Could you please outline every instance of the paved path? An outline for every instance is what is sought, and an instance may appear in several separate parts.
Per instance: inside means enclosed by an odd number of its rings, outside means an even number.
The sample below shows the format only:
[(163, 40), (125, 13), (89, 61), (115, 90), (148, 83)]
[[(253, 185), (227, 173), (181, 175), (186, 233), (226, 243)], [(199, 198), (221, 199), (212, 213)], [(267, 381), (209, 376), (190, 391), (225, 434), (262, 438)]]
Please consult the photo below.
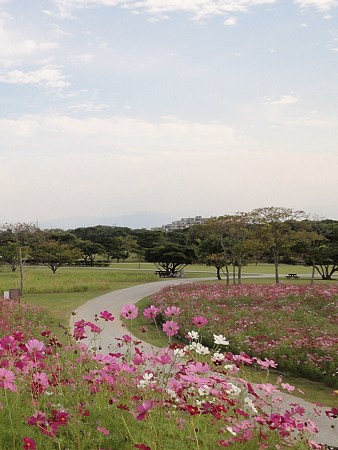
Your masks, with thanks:
[[(111, 346), (114, 348), (116, 344), (115, 337), (120, 337), (127, 332), (120, 319), (120, 312), (123, 305), (135, 303), (143, 298), (153, 294), (166, 286), (190, 283), (196, 281), (207, 281), (204, 277), (194, 279), (176, 279), (164, 280), (128, 288), (106, 294), (89, 301), (81, 306), (76, 311), (76, 316), (71, 316), (71, 327), (73, 322), (81, 319), (94, 322), (95, 315), (104, 310), (108, 310), (116, 319), (112, 322), (105, 322), (105, 326), (103, 330), (100, 334), (100, 352), (105, 353), (111, 351)], [(316, 407), (321, 413), (320, 415), (316, 414), (314, 405), (302, 399), (283, 393), (285, 400), (285, 408), (287, 408), (290, 402), (299, 403), (306, 409), (308, 418), (313, 420), (318, 424), (319, 432), (316, 436), (315, 441), (320, 443), (338, 447), (338, 419), (332, 420), (328, 420), (325, 414), (325, 408)], [(147, 343), (143, 343), (143, 347), (146, 352), (158, 349), (154, 347)]]

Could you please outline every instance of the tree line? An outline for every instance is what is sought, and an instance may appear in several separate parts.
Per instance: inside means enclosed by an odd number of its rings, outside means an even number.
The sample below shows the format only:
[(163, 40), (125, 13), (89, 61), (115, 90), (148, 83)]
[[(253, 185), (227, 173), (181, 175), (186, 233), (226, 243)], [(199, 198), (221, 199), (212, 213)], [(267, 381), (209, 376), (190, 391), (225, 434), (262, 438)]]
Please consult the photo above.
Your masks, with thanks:
[(257, 208), (250, 212), (244, 212), (212, 218), (201, 224), (170, 232), (101, 225), (77, 228), (68, 230), (54, 229), (42, 230), (35, 225), (25, 223), (5, 224), (0, 227), (0, 263), (9, 265), (13, 271), (19, 270), (21, 275), (21, 292), (23, 292), (23, 271), (26, 264), (42, 264), (48, 267), (55, 273), (60, 266), (78, 264), (89, 266), (106, 265), (113, 261), (123, 261), (132, 255), (140, 261), (151, 262), (161, 271), (173, 276), (181, 272), (187, 264), (200, 263), (215, 268), (218, 279), (225, 277), (227, 283), (233, 282), (241, 283), (242, 268), (249, 263), (268, 262), (273, 263), (275, 268), (275, 282), (279, 282), (279, 263), (308, 265), (312, 267), (312, 283), (316, 272), (325, 280), (331, 280), (333, 275), (338, 269), (338, 220), (311, 219), (302, 211), (278, 207)]

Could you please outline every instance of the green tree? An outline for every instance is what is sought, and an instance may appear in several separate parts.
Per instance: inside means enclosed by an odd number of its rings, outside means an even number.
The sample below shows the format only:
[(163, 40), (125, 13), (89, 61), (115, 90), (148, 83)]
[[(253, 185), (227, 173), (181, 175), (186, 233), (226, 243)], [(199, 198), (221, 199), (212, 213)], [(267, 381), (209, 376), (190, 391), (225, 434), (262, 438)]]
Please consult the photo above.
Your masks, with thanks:
[(16, 258), (20, 273), (20, 292), (22, 296), (24, 293), (24, 269), (27, 261), (33, 249), (41, 242), (42, 236), (42, 231), (38, 227), (33, 224), (23, 223), (16, 223), (14, 224), (6, 224), (2, 226), (1, 236), (1, 240), (6, 242), (6, 244), (12, 244), (12, 249), (17, 249), (17, 254)]
[(312, 264), (323, 280), (331, 280), (334, 273), (338, 271), (338, 223), (335, 221), (322, 221), (322, 222), (312, 224), (317, 230), (316, 234), (318, 235), (317, 240), (313, 242), (309, 252), (307, 262)]
[(93, 242), (89, 240), (83, 240), (79, 239), (76, 245), (79, 249), (81, 252), (82, 257), (86, 265), (94, 266), (95, 259), (97, 254), (104, 254), (105, 250), (103, 246), (97, 243)]
[(275, 267), (275, 279), (276, 283), (279, 283), (279, 266), (281, 257), (290, 253), (295, 235), (295, 231), (293, 228), (294, 223), (306, 217), (304, 212), (282, 207), (265, 207), (256, 209), (249, 213), (250, 217), (250, 221), (254, 226), (256, 236), (260, 241), (262, 245), (271, 256)]
[(157, 268), (166, 272), (168, 276), (175, 276), (184, 269), (184, 267), (193, 262), (196, 258), (196, 251), (194, 247), (188, 244), (184, 245), (172, 242), (167, 242), (154, 248), (149, 248), (145, 250), (145, 261), (154, 263)]
[(58, 268), (62, 266), (71, 264), (81, 257), (81, 251), (78, 249), (65, 243), (61, 243), (51, 239), (49, 239), (42, 243), (32, 251), (31, 255), (37, 262), (49, 267), (52, 271), (54, 275)]
[(0, 252), (1, 262), (4, 262), (10, 265), (12, 272), (16, 271), (19, 259), (19, 246), (17, 243), (13, 242), (8, 242), (3, 245), (0, 246)]

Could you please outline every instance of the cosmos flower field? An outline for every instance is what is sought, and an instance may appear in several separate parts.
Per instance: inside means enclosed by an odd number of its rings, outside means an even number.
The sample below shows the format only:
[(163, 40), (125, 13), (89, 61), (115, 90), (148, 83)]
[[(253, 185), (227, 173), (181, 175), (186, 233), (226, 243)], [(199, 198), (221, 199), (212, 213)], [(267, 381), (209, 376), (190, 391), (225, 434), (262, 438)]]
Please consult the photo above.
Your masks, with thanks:
[[(74, 449), (93, 450), (124, 449), (163, 450), (188, 449), (214, 449), (228, 447), (234, 449), (323, 449), (316, 439), (317, 424), (306, 415), (304, 408), (294, 400), (286, 406), (282, 402), (283, 393), (293, 392), (295, 388), (282, 379), (276, 386), (269, 383), (251, 384), (242, 377), (242, 366), (256, 365), (263, 373), (277, 364), (267, 356), (231, 349), (241, 343), (232, 344), (234, 334), (223, 328), (221, 332), (211, 326), (211, 311), (203, 304), (201, 294), (206, 295), (206, 288), (190, 286), (190, 291), (162, 292), (153, 305), (142, 313), (152, 321), (162, 314), (162, 330), (168, 337), (169, 346), (153, 354), (144, 353), (141, 343), (133, 340), (130, 334), (112, 338), (111, 352), (107, 354), (96, 353), (84, 344), (84, 339), (97, 340), (103, 328), (116, 319), (109, 311), (100, 311), (91, 323), (76, 317), (73, 330), (67, 333), (68, 345), (60, 343), (43, 324), (43, 311), (0, 299), (0, 449)], [(132, 322), (140, 313), (135, 305), (127, 305), (122, 308), (121, 315)], [(179, 333), (184, 334), (186, 342), (179, 346), (170, 344), (172, 337)], [(326, 417), (334, 422), (338, 414), (337, 407), (325, 410)], [(194, 310), (190, 313), (182, 306), (189, 296), (194, 299)], [(328, 291), (321, 297), (332, 302), (336, 294)], [(212, 301), (216, 302), (220, 294), (212, 287)], [(270, 291), (270, 301), (277, 301), (277, 291)], [(253, 288), (248, 288), (248, 296), (254, 296)], [(216, 309), (213, 317), (221, 317)], [(257, 306), (260, 297), (257, 290)], [(176, 304), (174, 298), (180, 298)]]
[(169, 287), (152, 296), (151, 302), (164, 308), (173, 306), (181, 308), (177, 321), (180, 329), (179, 334), (183, 338), (190, 329), (193, 316), (202, 316), (208, 321), (203, 327), (203, 341), (208, 347), (212, 342), (213, 334), (225, 334), (230, 342), (230, 350), (236, 353), (243, 351), (252, 355), (275, 360), (280, 370), (284, 370), (307, 378), (324, 382), (330, 386), (338, 387), (338, 285), (271, 285), (267, 286), (253, 285), (239, 285), (228, 287), (222, 284), (187, 284), (174, 287)]

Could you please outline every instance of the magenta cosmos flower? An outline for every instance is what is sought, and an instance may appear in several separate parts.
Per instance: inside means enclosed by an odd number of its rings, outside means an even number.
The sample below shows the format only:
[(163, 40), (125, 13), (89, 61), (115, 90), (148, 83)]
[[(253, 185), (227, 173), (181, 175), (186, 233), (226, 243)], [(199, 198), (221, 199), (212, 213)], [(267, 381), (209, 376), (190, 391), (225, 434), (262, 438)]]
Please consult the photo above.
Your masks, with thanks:
[(23, 439), (22, 437), (23, 443), (23, 449), (26, 450), (34, 450), (36, 449), (36, 445), (34, 440), (28, 437), (24, 437)]
[(104, 319), (106, 321), (114, 321), (115, 318), (113, 317), (111, 313), (105, 310), (105, 311), (100, 312), (100, 318)]
[(201, 316), (197, 316), (192, 319), (192, 321), (193, 325), (198, 326), (196, 327), (201, 328), (208, 323), (208, 321), (205, 317)]
[(173, 321), (166, 321), (162, 326), (163, 330), (167, 335), (167, 336), (171, 337), (177, 334), (179, 329), (178, 323)]
[(152, 305), (145, 309), (143, 313), (146, 318), (151, 319), (155, 319), (159, 312), (159, 309), (153, 305)]
[(123, 306), (121, 310), (121, 315), (126, 319), (134, 319), (137, 317), (138, 313), (138, 308), (133, 304), (130, 304)]
[(146, 400), (141, 403), (141, 404), (137, 406), (135, 411), (134, 414), (136, 419), (141, 421), (142, 420), (144, 419), (148, 411), (150, 411), (153, 407), (155, 403), (153, 400)]

